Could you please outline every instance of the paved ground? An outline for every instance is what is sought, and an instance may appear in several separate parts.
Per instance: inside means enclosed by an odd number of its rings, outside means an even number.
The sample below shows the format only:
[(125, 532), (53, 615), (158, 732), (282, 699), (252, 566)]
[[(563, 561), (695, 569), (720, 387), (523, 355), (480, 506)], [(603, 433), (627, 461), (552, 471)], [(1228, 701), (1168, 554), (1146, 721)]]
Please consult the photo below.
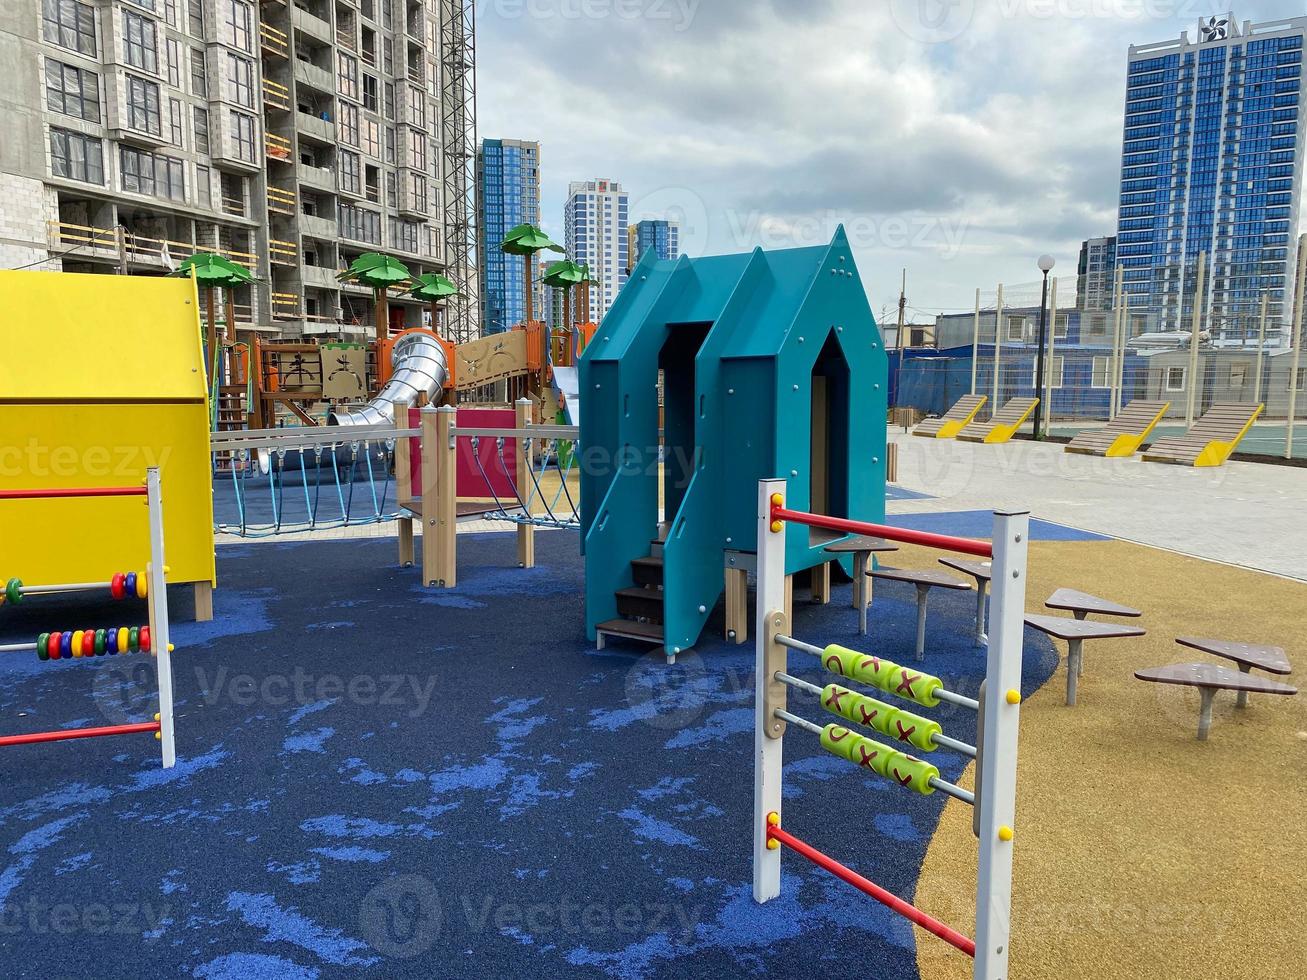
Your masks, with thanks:
[(1307, 521), (1302, 510), (1307, 497), (1307, 469), (1235, 462), (1219, 468), (1197, 469), (1142, 462), (1138, 459), (1110, 460), (1064, 453), (1062, 446), (1021, 441), (997, 447), (892, 435), (900, 447), (899, 485), (930, 498), (891, 501), (890, 513), (899, 514), (985, 510), (997, 507), (1029, 507), (1038, 518), (1114, 537), (1307, 581)]

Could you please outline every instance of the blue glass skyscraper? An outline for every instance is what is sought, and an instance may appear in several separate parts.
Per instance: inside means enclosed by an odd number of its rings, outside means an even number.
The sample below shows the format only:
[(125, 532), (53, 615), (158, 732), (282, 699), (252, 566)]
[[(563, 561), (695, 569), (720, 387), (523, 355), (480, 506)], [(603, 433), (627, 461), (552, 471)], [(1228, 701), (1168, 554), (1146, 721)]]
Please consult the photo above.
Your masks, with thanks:
[(645, 252), (652, 249), (660, 260), (676, 259), (680, 257), (679, 223), (665, 219), (645, 219), (632, 226), (630, 248), (630, 262), (633, 267)]
[[(481, 288), (483, 333), (501, 332), (521, 323), (525, 316), (521, 258), (500, 252), (500, 246), (511, 229), (523, 223), (540, 224), (540, 143), (514, 140), (484, 139), (477, 160), (478, 258)], [(535, 309), (543, 312), (540, 289), (536, 286)]]
[(1245, 338), (1255, 331), (1263, 292), (1269, 298), (1271, 334), (1276, 335), (1290, 311), (1302, 178), (1302, 68), (1307, 16), (1260, 24), (1238, 23), (1232, 15), (1202, 19), (1196, 36), (1130, 48), (1129, 56), (1116, 255), (1133, 318), (1131, 331), (1190, 329), (1198, 256), (1209, 255), (1203, 322), (1219, 339)]

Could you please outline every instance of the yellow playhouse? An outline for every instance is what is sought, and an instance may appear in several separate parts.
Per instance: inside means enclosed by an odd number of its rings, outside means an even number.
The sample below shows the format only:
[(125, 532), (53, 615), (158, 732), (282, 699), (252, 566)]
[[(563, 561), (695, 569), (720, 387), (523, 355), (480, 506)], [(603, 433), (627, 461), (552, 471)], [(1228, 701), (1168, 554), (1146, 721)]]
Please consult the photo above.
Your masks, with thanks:
[[(161, 467), (168, 583), (194, 584), (196, 619), (212, 618), (212, 588), (216, 584), (209, 443), (209, 420), (197, 293), (193, 280), (35, 272), (0, 271), (0, 489), (137, 486), (150, 466)], [(0, 579), (16, 577), (31, 586), (108, 580), (116, 571), (144, 569), (149, 557), (145, 506), (125, 508), (118, 498), (0, 502)]]

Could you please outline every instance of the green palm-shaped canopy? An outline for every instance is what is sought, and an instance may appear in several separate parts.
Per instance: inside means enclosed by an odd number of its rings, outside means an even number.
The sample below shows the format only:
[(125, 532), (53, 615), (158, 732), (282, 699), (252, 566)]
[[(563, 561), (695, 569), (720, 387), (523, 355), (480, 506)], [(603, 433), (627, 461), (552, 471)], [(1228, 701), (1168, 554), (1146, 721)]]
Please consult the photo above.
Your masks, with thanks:
[(174, 275), (187, 278), (193, 274), (201, 288), (233, 288), (255, 281), (255, 277), (244, 267), (216, 253), (196, 252), (180, 264)]
[(586, 268), (569, 259), (566, 259), (552, 264), (546, 269), (541, 281), (546, 285), (554, 288), (565, 289), (575, 286), (587, 281), (588, 275)]
[(539, 228), (528, 223), (520, 225), (510, 231), (500, 246), (503, 252), (518, 255), (531, 255), (546, 249), (561, 253), (565, 251), (563, 247), (554, 242)]
[(400, 261), (383, 253), (370, 252), (359, 256), (346, 271), (338, 274), (337, 279), (343, 282), (355, 282), (374, 289), (384, 289), (393, 287), (409, 282), (412, 278), (410, 270)]
[(438, 302), (450, 296), (459, 295), (459, 291), (455, 285), (444, 276), (434, 273), (428, 273), (416, 277), (407, 292), (410, 297), (425, 302)]

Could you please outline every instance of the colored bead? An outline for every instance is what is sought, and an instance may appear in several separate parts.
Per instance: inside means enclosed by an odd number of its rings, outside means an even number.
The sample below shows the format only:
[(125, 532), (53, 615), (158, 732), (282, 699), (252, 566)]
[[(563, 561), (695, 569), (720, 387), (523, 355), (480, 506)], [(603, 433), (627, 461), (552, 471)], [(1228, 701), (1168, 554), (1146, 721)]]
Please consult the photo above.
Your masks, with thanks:
[(130, 652), (135, 653), (139, 651), (139, 628), (133, 627), (128, 630), (128, 648)]
[(105, 629), (99, 629), (95, 631), (94, 650), (96, 656), (103, 656), (105, 653)]
[(5, 594), (6, 601), (16, 605), (23, 601), (22, 584), (21, 580), (15, 577), (8, 580), (6, 585)]
[(123, 585), (123, 591), (124, 595), (129, 596), (134, 595), (136, 590), (136, 573), (132, 572), (125, 573)]
[(95, 648), (95, 634), (93, 630), (88, 630), (83, 632), (82, 639), (82, 655), (86, 657), (90, 657), (94, 656)]
[(136, 579), (135, 590), (136, 597), (140, 599), (146, 598), (148, 593), (148, 576), (144, 574), (139, 574)]
[(60, 634), (60, 658), (71, 658), (71, 643), (73, 634), (70, 632), (64, 632)]
[(112, 577), (110, 584), (111, 597), (118, 600), (123, 599), (124, 577), (123, 573), (115, 573)]
[(141, 651), (147, 653), (151, 652), (151, 636), (149, 625), (140, 627), (138, 639)]
[(48, 661), (49, 657), (48, 643), (49, 637), (49, 633), (41, 633), (36, 642), (38, 659), (42, 661)]
[(47, 643), (47, 652), (50, 659), (59, 659), (60, 643), (60, 633), (54, 632), (49, 635)]
[(71, 633), (70, 652), (72, 657), (76, 658), (80, 658), (82, 654), (82, 631), (76, 630)]
[(128, 652), (129, 648), (128, 642), (129, 632), (126, 627), (116, 629), (116, 652), (120, 654)]

